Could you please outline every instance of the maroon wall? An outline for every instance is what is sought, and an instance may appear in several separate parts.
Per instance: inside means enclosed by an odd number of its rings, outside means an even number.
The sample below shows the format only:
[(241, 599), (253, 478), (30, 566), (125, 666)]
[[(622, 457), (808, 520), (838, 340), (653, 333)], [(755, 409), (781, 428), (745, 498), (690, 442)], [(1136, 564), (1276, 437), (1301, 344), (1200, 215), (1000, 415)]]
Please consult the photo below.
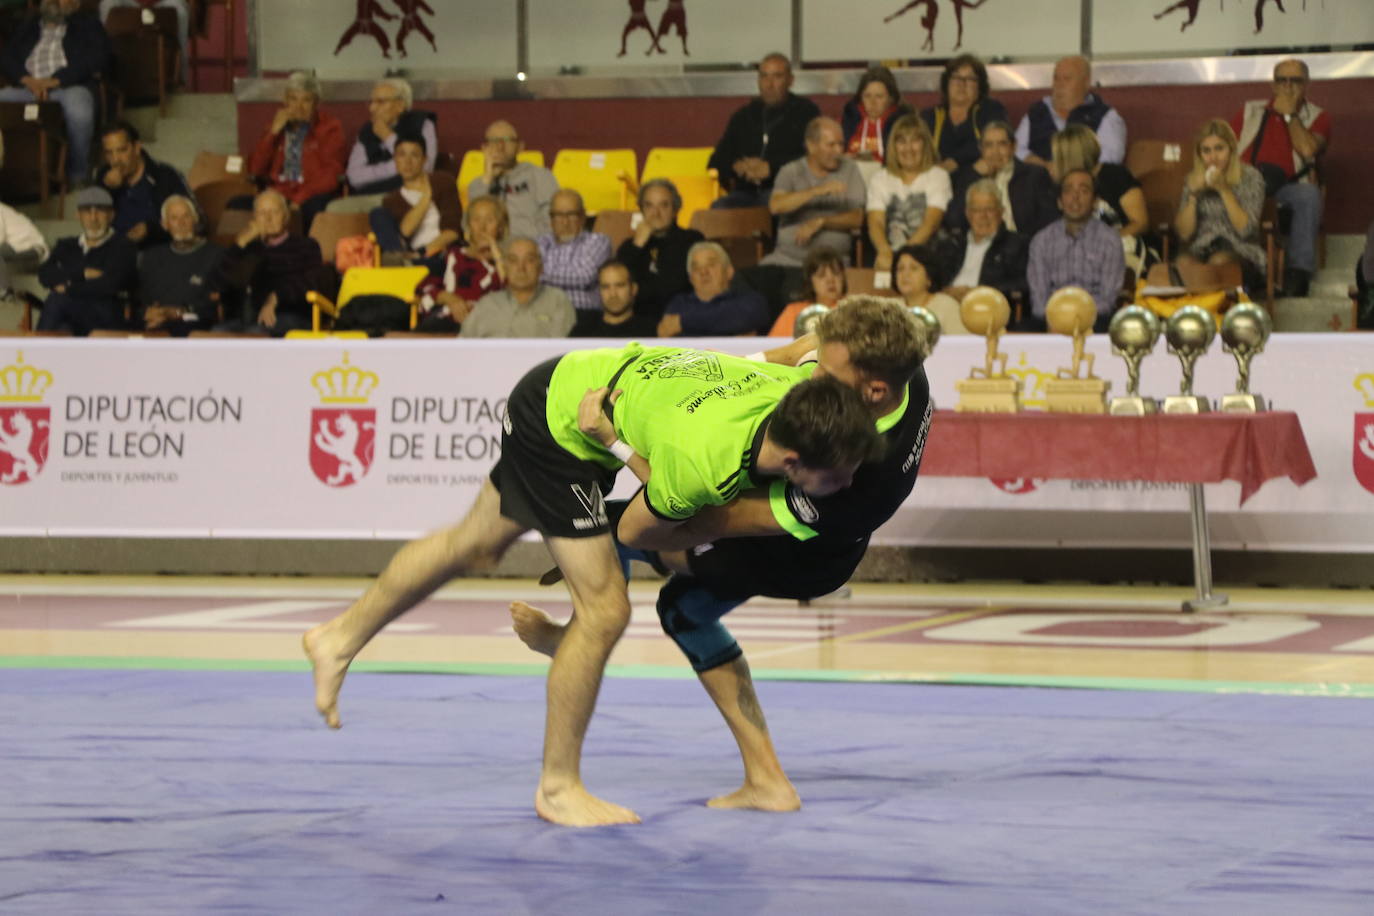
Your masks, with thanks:
[[(730, 114), (745, 100), (737, 97), (698, 98), (424, 102), (422, 106), (439, 112), (440, 147), (458, 155), (480, 145), (486, 124), (501, 117), (514, 122), (529, 148), (544, 151), (550, 163), (559, 148), (634, 148), (642, 158), (654, 146), (713, 146)], [(1328, 199), (1325, 229), (1335, 233), (1363, 233), (1374, 216), (1374, 183), (1364, 179), (1368, 166), (1359, 150), (1374, 150), (1374, 121), (1363, 110), (1374, 95), (1374, 79), (1351, 79), (1315, 84), (1312, 99), (1330, 111), (1334, 122), (1331, 154), (1327, 158)], [(1131, 138), (1152, 138), (1187, 142), (1195, 129), (1210, 116), (1230, 117), (1246, 99), (1267, 97), (1269, 84), (1229, 84), (1212, 86), (1133, 87), (1104, 90), (1103, 95), (1123, 113)], [(239, 105), (239, 145), (246, 154), (269, 122), (276, 105), (253, 103)], [(361, 102), (329, 105), (351, 136), (366, 119), (366, 104)], [(1015, 121), (1044, 92), (1019, 91), (998, 94)], [(814, 97), (824, 113), (838, 116), (845, 97)], [(935, 95), (908, 96), (908, 100), (919, 107), (934, 103)]]

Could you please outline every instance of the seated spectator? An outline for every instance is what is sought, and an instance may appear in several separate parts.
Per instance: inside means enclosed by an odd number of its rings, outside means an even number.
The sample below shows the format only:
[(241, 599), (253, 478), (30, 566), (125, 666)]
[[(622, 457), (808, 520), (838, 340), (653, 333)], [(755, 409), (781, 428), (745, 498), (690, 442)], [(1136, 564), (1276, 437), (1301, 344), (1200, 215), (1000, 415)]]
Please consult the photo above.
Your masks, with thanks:
[(125, 235), (142, 249), (167, 242), (170, 238), (162, 224), (162, 204), (173, 195), (189, 197), (191, 192), (183, 175), (171, 165), (154, 159), (143, 150), (138, 130), (125, 121), (114, 121), (101, 130), (101, 142), (104, 164), (93, 169), (90, 183), (103, 185), (114, 199), (115, 211), (114, 230)]
[(1265, 194), (1264, 180), (1259, 171), (1238, 157), (1236, 136), (1227, 122), (1212, 118), (1204, 124), (1196, 139), (1193, 166), (1185, 183), (1174, 225), (1175, 230), (1188, 249), (1179, 256), (1213, 264), (1236, 262), (1241, 266), (1246, 288), (1253, 293), (1264, 289), (1267, 260), (1265, 250), (1259, 243), (1260, 218)]
[(655, 178), (644, 183), (639, 189), (638, 204), (642, 217), (632, 236), (621, 243), (615, 257), (627, 266), (638, 289), (635, 305), (636, 312), (656, 320), (662, 316), (665, 305), (674, 296), (690, 287), (687, 268), (687, 253), (695, 243), (705, 239), (698, 230), (681, 228), (677, 223), (683, 200), (676, 186), (667, 178)]
[(14, 85), (0, 90), (0, 101), (42, 102), (55, 101), (62, 107), (68, 139), (67, 175), (72, 176), (87, 175), (97, 113), (96, 94), (98, 80), (109, 70), (111, 54), (108, 37), (97, 16), (80, 10), (81, 0), (42, 0), (38, 12), (8, 38), (0, 52), (0, 71)]
[(393, 157), (402, 186), (384, 196), (381, 206), (370, 211), (369, 223), (383, 253), (398, 255), (402, 261), (417, 261), (435, 274), (444, 268), (444, 252), (461, 238), (462, 213), (454, 174), (440, 170), (432, 173), (425, 172), (426, 152), (423, 137), (401, 135), (395, 143)]
[(215, 285), (224, 250), (198, 234), (199, 215), (192, 200), (182, 195), (173, 195), (162, 204), (161, 222), (170, 239), (167, 243), (149, 248), (142, 253), (139, 264), (141, 324), (146, 330), (168, 329), (174, 336), (184, 336), (192, 330), (210, 327), (217, 323), (219, 295)]
[(637, 290), (628, 267), (619, 261), (611, 260), (602, 265), (598, 274), (600, 308), (596, 312), (584, 310), (578, 313), (577, 322), (570, 336), (584, 338), (651, 338), (656, 336), (656, 321), (653, 316), (640, 314), (635, 307)]
[(1051, 94), (1033, 104), (1016, 128), (1017, 157), (1029, 163), (1049, 168), (1052, 156), (1052, 136), (1069, 124), (1083, 124), (1095, 132), (1099, 141), (1102, 162), (1123, 163), (1126, 151), (1126, 124), (1117, 111), (1091, 91), (1091, 67), (1086, 58), (1079, 56), (1062, 58), (1055, 64)]
[(454, 245), (447, 250), (443, 272), (424, 279), (418, 290), (422, 315), (416, 330), (427, 333), (457, 333), (461, 325), (481, 297), (504, 288), (503, 246), (508, 234), (508, 221), (504, 205), (494, 196), (472, 199), (462, 221), (466, 245)]
[(1363, 330), (1374, 329), (1374, 222), (1366, 231), (1366, 244), (1361, 257), (1356, 266), (1356, 280), (1357, 302), (1355, 326)]
[(883, 162), (889, 135), (896, 120), (902, 116), (914, 113), (911, 107), (902, 101), (894, 76), (887, 67), (877, 66), (869, 69), (861, 77), (855, 94), (844, 106), (841, 120), (846, 154), (856, 159)]
[(1100, 151), (1095, 133), (1081, 125), (1070, 125), (1055, 135), (1052, 144), (1053, 156), (1051, 174), (1056, 177), (1077, 170), (1087, 170), (1093, 174), (1097, 191), (1095, 207), (1098, 218), (1121, 234), (1126, 265), (1137, 276), (1143, 276), (1151, 258), (1144, 236), (1149, 228), (1147, 204), (1140, 183), (1124, 165), (1099, 162)]
[(189, 85), (190, 79), (189, 63), (191, 51), (189, 40), (189, 17), (188, 0), (99, 0), (99, 18), (102, 23), (106, 21), (112, 9), (125, 7), (138, 8), (158, 7), (171, 9), (175, 12), (177, 23), (178, 46), (181, 52), (181, 82), (185, 85)]
[(344, 134), (341, 121), (320, 108), (320, 84), (312, 73), (297, 70), (286, 79), (283, 106), (276, 111), (268, 128), (258, 142), (249, 160), (248, 172), (280, 193), (301, 210), (304, 232), (308, 232), (315, 216), (339, 193), (341, 180), (346, 170)]
[(1045, 311), (1048, 300), (1053, 293), (1067, 286), (1080, 286), (1094, 298), (1098, 313), (1093, 332), (1105, 332), (1121, 291), (1124, 277), (1124, 261), (1119, 235), (1095, 217), (1094, 205), (1096, 194), (1091, 173), (1080, 169), (1066, 174), (1061, 182), (1060, 205), (1063, 217), (1037, 233), (1031, 242), (1027, 270), (1033, 315), (1022, 320), (1022, 329), (1045, 331)]
[(855, 161), (843, 156), (843, 139), (839, 124), (830, 118), (818, 117), (806, 128), (806, 156), (785, 165), (779, 173), (768, 205), (779, 222), (775, 249), (745, 273), (747, 283), (764, 296), (769, 308), (770, 321), (800, 291), (803, 263), (809, 251), (822, 247), (846, 253), (852, 249), (854, 231), (861, 227), (866, 193), (863, 180)]
[(1239, 158), (1257, 168), (1265, 178), (1267, 194), (1293, 213), (1286, 248), (1283, 290), (1287, 296), (1305, 296), (1316, 265), (1316, 244), (1322, 216), (1323, 198), (1317, 167), (1330, 142), (1330, 115), (1305, 97), (1310, 74), (1307, 65), (1297, 58), (1280, 61), (1274, 68), (1272, 99), (1248, 101), (1229, 123), (1238, 137)]
[(587, 216), (581, 195), (576, 191), (565, 189), (555, 192), (550, 209), (553, 232), (538, 237), (543, 267), (543, 281), (564, 291), (577, 311), (595, 314), (601, 310), (598, 276), (599, 268), (611, 258), (610, 239), (603, 234), (586, 230)]
[(947, 62), (940, 79), (940, 103), (921, 111), (921, 117), (930, 131), (938, 165), (950, 174), (962, 167), (972, 166), (981, 156), (980, 143), (982, 132), (990, 123), (1007, 121), (1007, 113), (1002, 103), (990, 97), (989, 82), (985, 65), (975, 55), (963, 54)]
[(780, 53), (771, 53), (758, 64), (758, 96), (733, 114), (707, 165), (718, 171), (722, 187), (727, 193), (712, 204), (712, 208), (734, 208), (768, 206), (777, 176), (786, 164), (804, 155), (804, 136), (809, 124), (821, 113), (815, 103), (790, 92), (793, 76), (789, 59)]
[(765, 301), (758, 293), (746, 288), (731, 288), (734, 270), (726, 250), (716, 242), (704, 241), (693, 245), (688, 258), (691, 290), (677, 295), (670, 301), (658, 326), (658, 336), (663, 337), (686, 336), (725, 336), (757, 333), (767, 322), (769, 313)]
[(369, 122), (363, 125), (349, 155), (346, 173), (349, 185), (357, 194), (380, 194), (399, 189), (402, 184), (393, 159), (393, 153), (398, 135), (422, 136), (425, 142), (427, 171), (433, 170), (438, 150), (435, 113), (412, 109), (413, 93), (409, 82), (397, 77), (389, 77), (376, 83), (372, 90), (369, 103)]
[(485, 171), (469, 183), (468, 194), (469, 200), (488, 195), (497, 197), (504, 203), (510, 220), (512, 235), (536, 238), (552, 231), (549, 212), (554, 192), (558, 190), (558, 182), (547, 168), (517, 159), (524, 145), (513, 125), (505, 121), (497, 121), (487, 127), (483, 147)]
[(575, 324), (575, 312), (564, 291), (541, 282), (542, 263), (538, 244), (530, 238), (514, 237), (507, 243), (504, 253), (505, 289), (483, 295), (462, 325), (461, 336), (467, 338), (566, 338)]
[(803, 299), (786, 306), (772, 326), (769, 336), (794, 338), (796, 321), (801, 312), (810, 306), (820, 304), (832, 309), (846, 293), (845, 266), (838, 252), (825, 248), (818, 248), (809, 253), (803, 267), (803, 274), (805, 285)]
[(867, 189), (867, 223), (869, 237), (876, 251), (874, 266), (879, 271), (891, 269), (895, 249), (928, 243), (938, 229), (951, 198), (950, 175), (936, 164), (934, 145), (925, 123), (914, 115), (901, 118), (893, 128), (889, 152), (884, 170), (873, 175)]
[(88, 187), (77, 193), (75, 203), (83, 232), (80, 236), (59, 239), (50, 256), (39, 268), (39, 281), (51, 291), (43, 306), (37, 331), (70, 330), (75, 336), (85, 336), (96, 329), (118, 329), (126, 326), (125, 311), (137, 272), (137, 250), (133, 243), (113, 229), (114, 207), (109, 191), (99, 187)]
[(897, 251), (893, 274), (894, 287), (908, 308), (922, 307), (935, 314), (940, 322), (942, 333), (951, 334), (968, 333), (961, 319), (959, 302), (948, 294), (938, 291), (944, 284), (944, 278), (940, 271), (940, 261), (935, 252), (927, 246), (907, 246)]
[(311, 328), (311, 309), (305, 296), (322, 265), (320, 249), (315, 239), (289, 233), (290, 210), (287, 200), (280, 192), (269, 189), (255, 197), (252, 219), (223, 256), (218, 283), (223, 291), (238, 294), (241, 315), (216, 327), (221, 330), (285, 336), (287, 331)]
[(970, 186), (966, 196), (965, 210), (970, 224), (968, 230), (957, 230), (943, 239), (937, 251), (941, 262), (941, 272), (947, 279), (947, 293), (959, 301), (975, 286), (989, 286), (999, 289), (1012, 303), (1028, 301), (1026, 281), (1028, 246), (1026, 238), (1007, 229), (1002, 220), (1003, 208), (997, 184), (993, 179), (983, 179)]
[(49, 248), (42, 234), (28, 217), (7, 205), (0, 204), (0, 296), (8, 294), (12, 288), (11, 271), (32, 272), (49, 256)]
[(1058, 218), (1057, 191), (1054, 180), (1046, 168), (1026, 163), (1014, 157), (1011, 127), (1006, 122), (993, 122), (984, 127), (980, 143), (981, 156), (972, 166), (962, 167), (953, 175), (951, 206), (945, 215), (944, 227), (948, 230), (968, 229), (968, 223), (962, 207), (969, 187), (984, 178), (991, 178), (997, 183), (1003, 203), (1003, 222), (1007, 228), (1028, 238)]

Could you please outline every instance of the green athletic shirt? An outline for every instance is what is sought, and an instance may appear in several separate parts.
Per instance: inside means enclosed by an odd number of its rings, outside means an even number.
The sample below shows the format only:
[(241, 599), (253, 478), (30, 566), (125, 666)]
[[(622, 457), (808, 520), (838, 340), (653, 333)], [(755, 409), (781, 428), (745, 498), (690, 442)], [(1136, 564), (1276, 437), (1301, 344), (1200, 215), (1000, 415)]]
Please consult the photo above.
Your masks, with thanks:
[(794, 369), (716, 353), (669, 346), (645, 346), (635, 343), (621, 349), (596, 349), (571, 352), (558, 362), (549, 385), (546, 413), (552, 437), (572, 455), (615, 469), (622, 463), (577, 428), (577, 410), (588, 389), (612, 385), (623, 392), (611, 411), (617, 437), (649, 461), (652, 471), (645, 498), (652, 513), (671, 521), (685, 520), (704, 506), (726, 504), (743, 490), (758, 485), (755, 469), (765, 422), (789, 388), (812, 374), (814, 364)]

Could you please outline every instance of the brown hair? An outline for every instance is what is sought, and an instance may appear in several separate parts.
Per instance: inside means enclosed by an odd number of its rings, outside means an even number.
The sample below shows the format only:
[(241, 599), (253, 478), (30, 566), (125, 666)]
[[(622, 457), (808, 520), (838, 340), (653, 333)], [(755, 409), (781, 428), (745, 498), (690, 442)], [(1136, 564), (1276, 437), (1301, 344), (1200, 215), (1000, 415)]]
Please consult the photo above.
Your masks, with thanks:
[(836, 307), (820, 318), (816, 330), (820, 343), (843, 343), (847, 348), (850, 362), (860, 373), (882, 380), (895, 388), (904, 388), (922, 364), (922, 334), (913, 317), (900, 301), (863, 294), (847, 296)]
[(803, 263), (802, 272), (806, 287), (805, 292), (811, 302), (819, 301), (816, 297), (816, 292), (812, 281), (814, 276), (824, 269), (830, 269), (838, 273), (842, 282), (842, 291), (847, 288), (844, 262), (839, 253), (828, 246), (822, 245), (816, 247), (809, 251)]
[(1101, 151), (1100, 144), (1094, 132), (1089, 128), (1080, 124), (1071, 124), (1052, 136), (1052, 170), (1057, 180), (1062, 181), (1063, 177), (1076, 170), (1094, 171), (1100, 160)]
[(877, 430), (871, 413), (856, 390), (830, 377), (803, 380), (787, 392), (770, 418), (767, 436), (780, 446), (797, 453), (799, 462), (811, 469), (839, 469), (881, 457), (885, 442)]
[(893, 125), (885, 149), (885, 166), (888, 172), (900, 176), (895, 153), (896, 142), (899, 137), (914, 135), (922, 139), (922, 150), (918, 173), (923, 173), (934, 166), (936, 161), (936, 152), (933, 139), (928, 126), (919, 116), (913, 114), (901, 116)]
[(866, 70), (859, 80), (852, 102), (862, 113), (862, 94), (869, 84), (876, 82), (882, 84), (889, 94), (892, 108), (900, 105), (902, 101), (901, 95), (894, 76), (890, 69), (884, 66), (875, 66)]

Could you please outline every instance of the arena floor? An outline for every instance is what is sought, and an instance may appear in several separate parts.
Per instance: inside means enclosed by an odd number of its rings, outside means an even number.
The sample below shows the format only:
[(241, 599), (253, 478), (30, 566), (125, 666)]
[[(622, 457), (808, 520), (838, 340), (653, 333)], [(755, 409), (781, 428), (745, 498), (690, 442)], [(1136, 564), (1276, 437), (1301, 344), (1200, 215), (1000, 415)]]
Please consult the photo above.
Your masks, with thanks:
[(6, 774), (0, 817), (0, 909), (7, 913), (398, 912), (445, 907), (454, 912), (723, 912), (1360, 913), (1374, 912), (1374, 783), (1374, 595), (1367, 591), (1233, 590), (1227, 609), (1183, 616), (1184, 589), (1021, 586), (856, 586), (852, 595), (803, 606), (755, 600), (726, 618), (750, 659), (779, 752), (803, 799), (802, 812), (781, 815), (707, 809), (702, 801), (739, 785), (739, 760), (715, 711), (656, 624), (653, 582), (633, 585), (634, 621), (616, 651), (587, 742), (584, 774), (591, 789), (640, 812), (641, 825), (575, 832), (541, 823), (531, 810), (543, 724), (543, 664), (510, 633), (506, 604), (517, 597), (566, 616), (565, 592), (523, 581), (459, 581), (388, 629), (358, 660), (342, 694), (343, 730), (331, 733), (315, 717), (298, 634), (345, 607), (363, 580), (40, 577), (0, 578), (0, 765)]

